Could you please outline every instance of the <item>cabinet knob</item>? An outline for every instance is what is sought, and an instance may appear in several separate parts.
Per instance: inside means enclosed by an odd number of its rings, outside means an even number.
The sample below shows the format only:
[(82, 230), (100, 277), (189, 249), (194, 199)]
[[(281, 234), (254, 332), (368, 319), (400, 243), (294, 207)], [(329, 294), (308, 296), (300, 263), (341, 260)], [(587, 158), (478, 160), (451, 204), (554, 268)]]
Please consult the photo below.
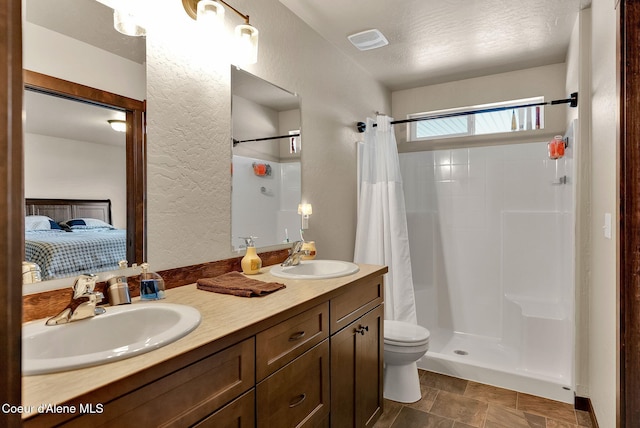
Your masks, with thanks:
[(290, 399), (289, 407), (292, 408), (297, 406), (301, 404), (306, 398), (306, 394), (303, 393), (295, 397), (291, 400)]
[(357, 333), (361, 333), (359, 334), (364, 335), (366, 330), (367, 333), (369, 329), (368, 326), (364, 326), (360, 325), (355, 331)]
[(300, 339), (306, 335), (305, 331), (300, 331), (295, 333), (290, 336), (289, 341), (295, 341)]

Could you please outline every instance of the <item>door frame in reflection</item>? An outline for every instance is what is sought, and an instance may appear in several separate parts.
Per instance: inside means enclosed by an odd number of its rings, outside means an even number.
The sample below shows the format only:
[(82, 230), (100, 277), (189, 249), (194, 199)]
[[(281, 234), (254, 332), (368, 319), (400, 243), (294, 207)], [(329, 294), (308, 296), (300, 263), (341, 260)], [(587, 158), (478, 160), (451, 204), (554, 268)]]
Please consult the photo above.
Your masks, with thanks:
[(146, 229), (146, 137), (144, 123), (146, 106), (145, 102), (76, 83), (28, 70), (24, 70), (23, 76), (24, 82), (24, 89), (73, 100), (115, 109), (125, 112), (127, 125), (126, 138), (126, 151), (127, 249), (127, 259), (129, 263), (143, 263), (146, 259), (147, 244)]

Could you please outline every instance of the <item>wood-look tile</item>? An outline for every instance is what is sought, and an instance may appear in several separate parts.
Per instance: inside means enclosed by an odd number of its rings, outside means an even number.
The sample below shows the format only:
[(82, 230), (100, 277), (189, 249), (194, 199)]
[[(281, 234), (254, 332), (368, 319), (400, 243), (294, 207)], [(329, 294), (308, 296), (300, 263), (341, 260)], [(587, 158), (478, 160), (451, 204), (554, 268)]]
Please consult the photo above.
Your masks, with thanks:
[(443, 417), (413, 409), (405, 406), (402, 409), (392, 426), (392, 428), (453, 428), (454, 421)]
[(547, 419), (546, 428), (578, 428), (578, 426), (574, 424), (571, 424), (566, 422), (558, 421), (551, 419)]
[(546, 428), (546, 422), (545, 417), (526, 413), (512, 408), (503, 407), (498, 405), (490, 404), (488, 410), (484, 428)]
[(424, 371), (420, 378), (420, 383), (428, 387), (462, 395), (467, 387), (468, 381), (463, 379), (453, 377), (429, 371)]
[(475, 428), (472, 426), (458, 421), (454, 421), (454, 423), (453, 428)]
[(591, 418), (590, 413), (586, 411), (576, 410), (576, 416), (577, 418), (578, 426), (582, 427), (591, 428), (593, 427)]
[(455, 393), (451, 393), (446, 391), (440, 391), (437, 396), (435, 401), (431, 409), (430, 413), (434, 414), (470, 425), (474, 427), (482, 427), (485, 419), (488, 407), (487, 403), (460, 395)]
[(374, 428), (390, 428), (400, 412), (404, 406), (402, 404), (397, 402), (384, 399), (384, 411), (374, 426)]
[(577, 425), (577, 420), (573, 405), (556, 401), (527, 394), (518, 393), (517, 409), (529, 413), (540, 415), (556, 421)]
[(407, 406), (415, 409), (420, 411), (429, 412), (438, 394), (439, 390), (429, 387), (423, 384), (420, 384), (421, 394), (421, 399), (415, 403), (407, 404)]
[(515, 409), (517, 400), (517, 392), (489, 385), (487, 385), (469, 381), (464, 394), (465, 397), (473, 398), (482, 401)]

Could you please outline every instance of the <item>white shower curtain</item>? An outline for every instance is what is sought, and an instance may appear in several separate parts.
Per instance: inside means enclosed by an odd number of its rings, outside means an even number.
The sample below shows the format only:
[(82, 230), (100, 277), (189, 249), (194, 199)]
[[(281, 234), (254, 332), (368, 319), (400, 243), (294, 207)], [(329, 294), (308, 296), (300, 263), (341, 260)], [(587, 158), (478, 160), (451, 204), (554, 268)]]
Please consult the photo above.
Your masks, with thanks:
[(408, 236), (405, 203), (397, 149), (391, 118), (380, 115), (376, 118), (377, 127), (373, 127), (374, 119), (367, 118), (364, 144), (361, 157), (359, 203), (354, 261), (358, 263), (387, 265), (390, 271), (385, 277), (385, 319), (417, 323)]

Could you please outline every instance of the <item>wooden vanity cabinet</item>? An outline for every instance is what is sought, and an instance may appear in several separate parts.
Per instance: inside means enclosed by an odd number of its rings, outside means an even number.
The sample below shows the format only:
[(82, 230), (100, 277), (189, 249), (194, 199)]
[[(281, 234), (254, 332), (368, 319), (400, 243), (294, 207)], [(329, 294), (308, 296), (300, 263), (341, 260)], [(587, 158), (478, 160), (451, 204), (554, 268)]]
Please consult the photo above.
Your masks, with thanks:
[(210, 354), (202, 346), (197, 357), (187, 363), (169, 362), (160, 369), (161, 376), (140, 374), (116, 384), (115, 391), (110, 384), (76, 399), (72, 402), (97, 400), (105, 406), (101, 414), (57, 415), (38, 415), (24, 421), (24, 426), (113, 427), (223, 427), (252, 428), (323, 427), (347, 428), (372, 426), (382, 412), (383, 314), (383, 276), (359, 279), (311, 302), (278, 314), (260, 324), (237, 332), (237, 343), (226, 337), (229, 345), (221, 350), (222, 342), (207, 344), (217, 350)]

